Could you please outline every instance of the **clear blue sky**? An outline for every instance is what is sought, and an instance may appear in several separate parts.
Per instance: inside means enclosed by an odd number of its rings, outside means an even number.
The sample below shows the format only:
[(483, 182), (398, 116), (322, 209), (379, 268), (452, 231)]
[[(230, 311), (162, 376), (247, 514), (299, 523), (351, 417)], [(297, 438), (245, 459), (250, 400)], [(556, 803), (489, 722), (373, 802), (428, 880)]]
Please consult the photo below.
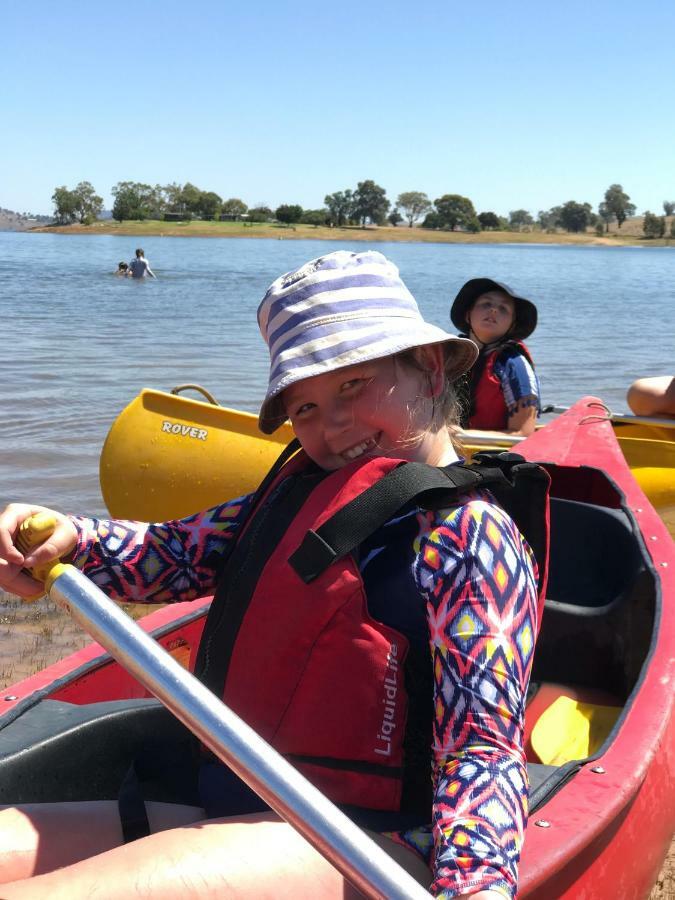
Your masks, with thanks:
[(48, 214), (54, 187), (90, 180), (109, 208), (111, 186), (122, 179), (160, 184), (190, 181), (225, 198), (238, 196), (249, 205), (299, 203), (306, 208), (321, 207), (325, 195), (372, 177), (393, 201), (401, 191), (422, 190), (433, 199), (447, 192), (470, 196), (478, 211), (526, 208), (533, 213), (572, 199), (597, 205), (610, 183), (621, 183), (639, 210), (662, 212), (661, 201), (675, 199), (675, 150), (674, 79), (675, 2), (621, 0), (568, 0), (564, 2), (429, 0), (342, 0), (338, 2), (266, 0), (141, 0), (103, 4), (75, 0), (3, 2), (0, 41), (0, 112), (4, 129), (0, 147), (0, 207)]

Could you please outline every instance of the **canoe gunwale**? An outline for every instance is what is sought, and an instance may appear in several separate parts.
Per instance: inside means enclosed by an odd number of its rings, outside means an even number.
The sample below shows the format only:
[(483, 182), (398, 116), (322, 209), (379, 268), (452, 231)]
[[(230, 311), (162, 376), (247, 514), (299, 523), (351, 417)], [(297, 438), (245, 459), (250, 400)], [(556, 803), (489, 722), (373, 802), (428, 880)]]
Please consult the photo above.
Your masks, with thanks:
[[(108, 652), (96, 642), (92, 642), (83, 649), (48, 667), (36, 675), (28, 677), (12, 686), (11, 691), (5, 698), (6, 707), (0, 709), (0, 732), (18, 717), (43, 700), (56, 699), (63, 690), (75, 684), (86, 676), (93, 675), (108, 666), (120, 666)], [(176, 607), (168, 606), (161, 610), (154, 611), (139, 620), (138, 624), (159, 642), (177, 630), (193, 623), (206, 614), (206, 608), (211, 600), (211, 596), (197, 601), (179, 604), (175, 606), (190, 607), (178, 618), (171, 618), (166, 615)], [(166, 620), (157, 625), (153, 622), (158, 617)], [(70, 667), (65, 671), (61, 671), (66, 662), (70, 662)], [(8, 695), (16, 698), (8, 701)]]

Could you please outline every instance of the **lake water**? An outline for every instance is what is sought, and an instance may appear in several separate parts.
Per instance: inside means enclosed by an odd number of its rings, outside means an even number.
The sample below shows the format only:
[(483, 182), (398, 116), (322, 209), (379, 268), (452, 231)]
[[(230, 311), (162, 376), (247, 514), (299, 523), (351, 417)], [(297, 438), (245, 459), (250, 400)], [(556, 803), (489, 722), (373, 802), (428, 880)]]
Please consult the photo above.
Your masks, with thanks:
[(637, 375), (671, 373), (675, 368), (675, 251), (659, 248), (633, 248), (375, 243), (243, 239), (143, 238), (143, 246), (158, 279), (139, 282), (112, 276), (118, 262), (132, 257), (136, 239), (112, 236), (0, 233), (0, 320), (2, 329), (0, 431), (0, 506), (15, 498), (75, 512), (105, 513), (98, 485), (98, 458), (106, 433), (116, 415), (144, 386), (166, 390), (185, 382), (203, 384), (223, 404), (255, 412), (267, 382), (266, 350), (256, 328), (255, 311), (269, 283), (281, 273), (333, 249), (379, 249), (396, 262), (427, 319), (449, 330), (449, 305), (459, 287), (470, 277), (485, 275), (504, 281), (538, 303), (539, 327), (528, 343), (536, 361), (546, 403), (569, 405), (584, 393), (599, 396), (615, 411), (625, 410), (625, 389)]

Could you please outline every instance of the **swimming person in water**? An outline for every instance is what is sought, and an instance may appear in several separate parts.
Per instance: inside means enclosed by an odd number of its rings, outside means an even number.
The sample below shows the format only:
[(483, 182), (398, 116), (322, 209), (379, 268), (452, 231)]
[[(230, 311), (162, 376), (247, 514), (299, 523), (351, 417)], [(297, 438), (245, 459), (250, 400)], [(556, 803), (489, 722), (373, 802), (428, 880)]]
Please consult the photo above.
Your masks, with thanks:
[(121, 276), (125, 277), (129, 275), (129, 266), (125, 261), (121, 261), (118, 263), (118, 267), (114, 274), (117, 276)]
[[(426, 322), (395, 266), (379, 252), (339, 250), (311, 261), (273, 281), (258, 308), (258, 324), (270, 354), (269, 382), (259, 415), (259, 428), (269, 435), (290, 419), (302, 449), (284, 463), (259, 494), (242, 496), (181, 520), (155, 524), (56, 514), (57, 528), (47, 543), (24, 557), (15, 544), (19, 525), (42, 507), (12, 503), (0, 516), (0, 588), (28, 598), (40, 587), (23, 569), (57, 557), (72, 562), (116, 601), (182, 602), (215, 593), (213, 625), (207, 624), (196, 666), (199, 676), (436, 896), (499, 900), (514, 897), (527, 812), (528, 783), (523, 743), (524, 710), (539, 616), (537, 561), (514, 522), (486, 489), (460, 488), (430, 510), (414, 494), (394, 515), (376, 505), (383, 488), (409, 471), (446, 482), (459, 465), (455, 384), (477, 358), (476, 344)], [(212, 756), (197, 753), (198, 781), (192, 804), (145, 802), (143, 815), (130, 820), (114, 800), (33, 805), (0, 808), (0, 893), (5, 900), (75, 897), (232, 897), (353, 898), (357, 894), (328, 862)], [(354, 540), (353, 549), (319, 564), (305, 538), (335, 513), (349, 511), (357, 500), (359, 529), (369, 508), (382, 517)]]
[(144, 250), (141, 248), (137, 248), (135, 252), (135, 256), (129, 264), (129, 269), (130, 273), (133, 278), (143, 278), (147, 275), (155, 279), (156, 277), (144, 255)]
[(531, 335), (537, 324), (537, 308), (531, 301), (519, 296), (506, 285), (489, 278), (474, 278), (464, 284), (453, 302), (450, 315), (453, 323), (462, 334), (468, 336), (479, 349), (479, 358), (464, 382), (462, 425), (472, 430), (488, 431), (526, 436), (534, 431), (540, 408), (540, 387), (531, 355), (523, 340)]

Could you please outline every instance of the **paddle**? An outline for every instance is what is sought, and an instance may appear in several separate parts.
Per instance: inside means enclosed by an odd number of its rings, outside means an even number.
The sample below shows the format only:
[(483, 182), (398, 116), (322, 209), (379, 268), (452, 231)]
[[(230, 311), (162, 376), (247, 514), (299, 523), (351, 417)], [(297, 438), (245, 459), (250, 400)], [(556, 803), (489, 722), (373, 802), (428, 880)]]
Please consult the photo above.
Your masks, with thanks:
[[(369, 898), (419, 899), (430, 896), (425, 889), (289, 763), (199, 681), (178, 663), (84, 575), (73, 566), (56, 562), (40, 568), (39, 575), (51, 600), (60, 606), (206, 745), (349, 880), (360, 891)], [(22, 526), (17, 543), (23, 552), (49, 536), (48, 522), (28, 520)]]

